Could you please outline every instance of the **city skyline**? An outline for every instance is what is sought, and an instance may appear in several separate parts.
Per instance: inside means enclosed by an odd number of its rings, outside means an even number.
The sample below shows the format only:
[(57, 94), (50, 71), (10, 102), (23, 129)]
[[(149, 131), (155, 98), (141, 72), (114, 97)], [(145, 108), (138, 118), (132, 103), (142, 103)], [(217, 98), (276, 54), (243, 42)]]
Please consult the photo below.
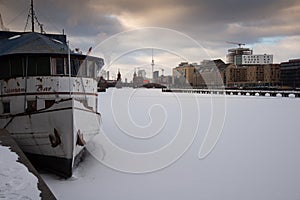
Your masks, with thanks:
[[(191, 0), (160, 1), (156, 0), (149, 2), (132, 0), (128, 1), (115, 0), (107, 1), (90, 0), (86, 1), (81, 0), (69, 1), (48, 0), (44, 1), (34, 0), (35, 11), (40, 23), (44, 24), (44, 30), (48, 33), (62, 33), (63, 30), (68, 35), (72, 49), (79, 47), (83, 53), (87, 52), (89, 47), (93, 47), (92, 55), (98, 56), (97, 45), (113, 36), (122, 32), (147, 27), (160, 27), (180, 32), (195, 40), (205, 51), (204, 59), (221, 59), (226, 61), (225, 57), (227, 49), (237, 47), (233, 44), (226, 43), (226, 41), (239, 42), (254, 50), (255, 54), (274, 54), (274, 63), (278, 63), (299, 58), (297, 47), (300, 43), (300, 26), (298, 22), (300, 7), (299, 1), (294, 0), (286, 1), (282, 0), (244, 1), (233, 0), (219, 1)], [(5, 26), (12, 31), (23, 31), (30, 5), (30, 1), (6, 0), (0, 0), (0, 11)], [(115, 67), (109, 71), (114, 71), (127, 69), (126, 73), (133, 74), (134, 67), (141, 67), (145, 66), (151, 68), (151, 51), (146, 48), (125, 55), (115, 63)], [(156, 65), (174, 67), (183, 60), (162, 49), (154, 49)], [(170, 39), (169, 47), (176, 47), (186, 53), (192, 51), (190, 46)], [(199, 55), (199, 60), (187, 60), (198, 63), (202, 60)], [(169, 75), (171, 71), (166, 67), (165, 73)], [(143, 41), (134, 41), (139, 44)], [(29, 32), (30, 26), (26, 27)]]

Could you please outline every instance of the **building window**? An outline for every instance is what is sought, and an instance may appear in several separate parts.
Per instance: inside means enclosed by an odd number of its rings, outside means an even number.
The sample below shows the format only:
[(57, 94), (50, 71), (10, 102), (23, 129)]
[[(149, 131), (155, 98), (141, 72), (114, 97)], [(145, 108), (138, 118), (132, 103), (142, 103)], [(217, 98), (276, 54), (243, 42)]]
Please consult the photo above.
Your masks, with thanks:
[(31, 101), (27, 101), (27, 107), (26, 111), (28, 112), (32, 112), (37, 111), (37, 101), (35, 100), (29, 100)]
[(4, 102), (2, 103), (3, 105), (3, 114), (10, 113), (10, 102)]

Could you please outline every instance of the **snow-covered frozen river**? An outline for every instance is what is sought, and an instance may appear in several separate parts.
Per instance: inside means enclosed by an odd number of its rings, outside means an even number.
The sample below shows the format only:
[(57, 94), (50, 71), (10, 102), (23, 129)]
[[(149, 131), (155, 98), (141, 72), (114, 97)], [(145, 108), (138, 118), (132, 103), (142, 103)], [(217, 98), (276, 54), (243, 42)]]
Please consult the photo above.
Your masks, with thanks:
[(40, 190), (37, 188), (38, 180), (33, 174), (29, 172), (26, 166), (18, 162), (17, 161), (19, 156), (8, 147), (6, 146), (2, 146), (0, 140), (0, 195), (0, 199), (7, 199), (11, 200), (16, 199), (39, 199), (40, 195)]
[[(76, 169), (73, 177), (66, 180), (50, 174), (42, 174), (44, 179), (58, 199), (95, 199), (116, 200), (120, 199), (133, 200), (152, 200), (169, 199), (174, 200), (191, 199), (224, 200), (241, 199), (245, 200), (286, 199), (300, 199), (300, 135), (299, 128), (300, 106), (300, 99), (290, 98), (270, 97), (230, 96), (181, 94), (163, 93), (159, 90), (145, 89), (124, 89), (110, 89), (105, 93), (99, 93), (99, 110), (102, 116), (101, 125), (101, 134), (89, 146), (90, 153), (86, 158)], [(206, 140), (206, 146), (202, 143)]]

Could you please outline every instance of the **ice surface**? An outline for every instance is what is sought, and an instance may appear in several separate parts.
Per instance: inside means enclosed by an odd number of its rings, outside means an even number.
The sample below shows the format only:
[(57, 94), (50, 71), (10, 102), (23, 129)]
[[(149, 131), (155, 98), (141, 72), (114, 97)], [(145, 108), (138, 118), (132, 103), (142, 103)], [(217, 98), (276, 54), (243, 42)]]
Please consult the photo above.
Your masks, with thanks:
[(28, 170), (26, 166), (18, 162), (18, 155), (14, 152), (11, 151), (8, 147), (2, 146), (0, 142), (0, 199), (8, 199), (13, 200), (17, 199), (28, 200), (32, 199), (33, 200), (40, 199), (40, 192), (38, 189), (38, 179), (30, 172)]
[[(105, 93), (99, 93), (99, 110), (102, 116), (101, 123), (101, 134), (90, 144), (89, 149), (94, 151), (76, 169), (74, 175), (71, 179), (66, 180), (50, 174), (42, 174), (44, 179), (58, 199), (101, 199), (110, 200), (126, 199), (135, 200), (170, 199), (174, 200), (191, 199), (224, 200), (241, 199), (245, 200), (286, 199), (300, 199), (300, 135), (299, 131), (300, 99), (295, 98), (245, 96), (234, 96), (208, 95), (179, 94), (163, 93), (159, 90), (145, 89), (124, 89), (110, 89)], [(220, 130), (220, 137), (212, 151), (204, 159), (199, 159), (199, 152), (205, 136), (211, 129), (212, 119), (224, 120)], [(186, 134), (187, 139), (181, 136), (179, 142), (168, 152), (156, 153), (168, 149), (172, 141), (178, 139), (178, 134)], [(217, 100), (225, 104), (225, 109), (214, 105)], [(110, 146), (110, 141), (115, 147)]]

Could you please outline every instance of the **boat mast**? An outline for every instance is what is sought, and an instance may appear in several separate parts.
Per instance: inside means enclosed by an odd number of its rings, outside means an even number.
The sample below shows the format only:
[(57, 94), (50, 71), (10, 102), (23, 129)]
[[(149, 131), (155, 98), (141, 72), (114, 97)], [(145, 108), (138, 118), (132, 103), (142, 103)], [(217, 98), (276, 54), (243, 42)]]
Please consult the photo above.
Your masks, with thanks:
[(31, 18), (32, 32), (34, 32), (34, 13), (33, 0), (31, 0), (31, 10), (30, 15), (31, 13)]
[(68, 64), (69, 78), (69, 90), (70, 94), (69, 94), (71, 99), (72, 96), (71, 81), (71, 74), (72, 76), (71, 71), (71, 63), (70, 48), (70, 43), (71, 42), (67, 41), (68, 51)]
[(24, 30), (25, 33), (29, 20), (30, 17), (31, 19), (31, 31), (34, 32), (35, 32), (35, 19), (37, 23), (40, 28), (40, 30), (41, 34), (45, 34), (45, 32), (43, 28), (43, 24), (40, 23), (37, 18), (35, 14), (33, 0), (31, 0), (31, 2), (29, 12), (27, 17), (26, 24)]

